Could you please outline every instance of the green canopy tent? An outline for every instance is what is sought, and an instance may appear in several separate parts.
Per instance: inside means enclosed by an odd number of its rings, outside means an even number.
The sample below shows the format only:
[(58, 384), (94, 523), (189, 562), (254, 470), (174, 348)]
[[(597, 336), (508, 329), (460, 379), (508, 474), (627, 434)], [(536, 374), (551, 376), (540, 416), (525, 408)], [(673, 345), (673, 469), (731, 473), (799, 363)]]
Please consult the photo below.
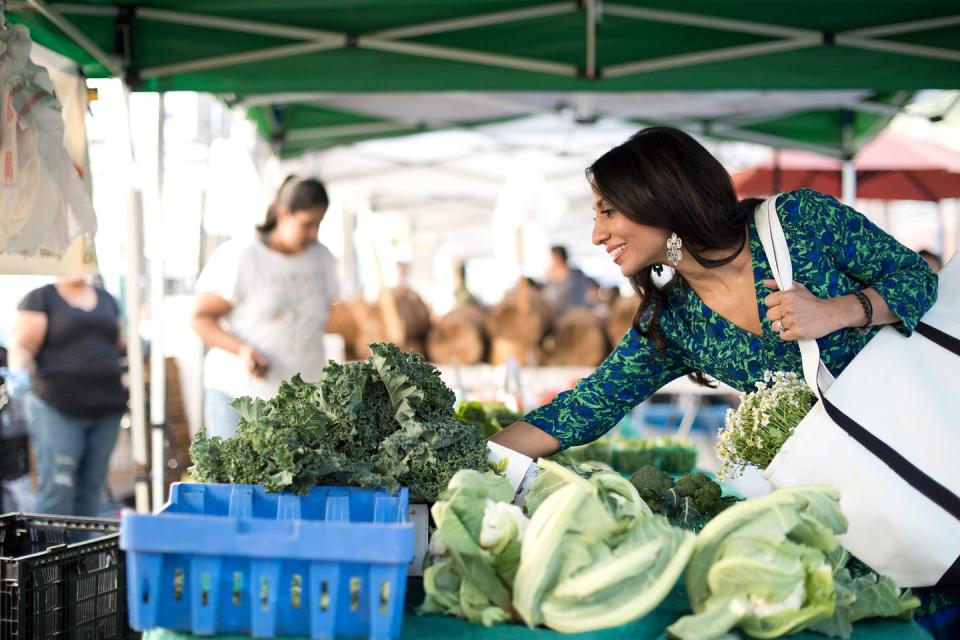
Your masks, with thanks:
[(549, 92), (574, 96), (584, 93), (726, 91), (864, 91), (852, 105), (846, 101), (801, 102), (776, 114), (745, 101), (706, 121), (669, 121), (724, 137), (850, 155), (905, 104), (911, 90), (956, 87), (960, 76), (960, 14), (951, 3), (940, 0), (901, 1), (865, 4), (856, 0), (716, 3), (708, 0), (669, 0), (609, 3), (592, 0), (541, 2), (526, 0), (434, 1), (376, 0), (318, 3), (308, 0), (278, 2), (161, 0), (149, 2), (89, 0), (60, 5), (31, 0), (8, 3), (10, 19), (28, 25), (36, 41), (77, 61), (88, 76), (122, 75), (133, 89), (151, 91), (190, 90), (218, 93), (230, 101), (248, 104), (260, 130), (282, 156), (361, 139), (428, 129), (466, 126), (505, 117), (501, 109), (459, 121), (443, 111), (426, 109), (414, 119), (329, 107), (322, 98), (324, 93), (443, 92)]

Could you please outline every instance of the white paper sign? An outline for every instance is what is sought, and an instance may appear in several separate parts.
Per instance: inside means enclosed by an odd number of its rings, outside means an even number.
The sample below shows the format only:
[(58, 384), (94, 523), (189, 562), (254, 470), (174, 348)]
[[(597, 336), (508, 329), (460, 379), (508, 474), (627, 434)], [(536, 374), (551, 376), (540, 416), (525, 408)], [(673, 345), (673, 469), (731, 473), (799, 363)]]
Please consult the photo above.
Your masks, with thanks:
[(494, 463), (511, 484), (515, 491), (514, 505), (522, 506), (537, 470), (537, 466), (532, 458), (496, 443), (487, 441), (488, 460)]
[(413, 523), (415, 531), (414, 548), (414, 556), (409, 566), (408, 571), (408, 576), (423, 576), (424, 562), (428, 546), (429, 512), (428, 505), (424, 504), (410, 504), (408, 507), (408, 513), (409, 521)]

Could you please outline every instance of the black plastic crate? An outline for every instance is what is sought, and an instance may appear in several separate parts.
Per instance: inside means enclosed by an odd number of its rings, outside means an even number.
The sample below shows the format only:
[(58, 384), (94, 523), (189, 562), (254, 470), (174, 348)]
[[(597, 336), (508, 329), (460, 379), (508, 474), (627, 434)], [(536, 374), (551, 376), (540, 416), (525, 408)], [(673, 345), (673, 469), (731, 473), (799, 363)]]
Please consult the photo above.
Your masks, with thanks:
[(11, 513), (0, 516), (0, 637), (4, 640), (123, 640), (140, 637), (128, 627), (125, 556), (119, 548), (119, 520)]
[(28, 473), (29, 469), (29, 437), (25, 435), (0, 438), (0, 480), (8, 480), (18, 478)]

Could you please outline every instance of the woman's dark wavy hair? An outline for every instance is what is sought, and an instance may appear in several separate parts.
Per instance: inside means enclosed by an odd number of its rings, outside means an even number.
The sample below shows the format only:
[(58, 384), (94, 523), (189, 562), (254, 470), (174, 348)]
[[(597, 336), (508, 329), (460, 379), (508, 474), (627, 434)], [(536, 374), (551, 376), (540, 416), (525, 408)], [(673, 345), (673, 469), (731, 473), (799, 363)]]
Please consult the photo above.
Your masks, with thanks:
[[(719, 161), (691, 136), (680, 130), (668, 127), (654, 127), (641, 130), (624, 143), (605, 153), (585, 171), (592, 188), (616, 210), (633, 222), (674, 232), (682, 239), (684, 253), (705, 267), (714, 268), (730, 263), (744, 248), (746, 241), (745, 229), (748, 217), (760, 201), (756, 199), (739, 201), (731, 178)], [(665, 355), (668, 347), (657, 320), (667, 305), (667, 294), (676, 278), (661, 289), (653, 284), (650, 269), (644, 269), (630, 278), (631, 285), (640, 297), (640, 304), (633, 320), (633, 326), (639, 333), (652, 339), (661, 355)], [(704, 253), (718, 250), (730, 251), (728, 255), (718, 259), (707, 259)], [(701, 371), (690, 376), (698, 384), (709, 385), (708, 381)]]
[(278, 221), (278, 212), (280, 208), (287, 207), (291, 212), (311, 210), (317, 208), (322, 208), (326, 209), (329, 205), (329, 199), (323, 183), (313, 178), (302, 179), (295, 175), (289, 175), (284, 181), (277, 193), (273, 202), (269, 205), (264, 222), (256, 227), (257, 231), (263, 234), (269, 233), (276, 228)]

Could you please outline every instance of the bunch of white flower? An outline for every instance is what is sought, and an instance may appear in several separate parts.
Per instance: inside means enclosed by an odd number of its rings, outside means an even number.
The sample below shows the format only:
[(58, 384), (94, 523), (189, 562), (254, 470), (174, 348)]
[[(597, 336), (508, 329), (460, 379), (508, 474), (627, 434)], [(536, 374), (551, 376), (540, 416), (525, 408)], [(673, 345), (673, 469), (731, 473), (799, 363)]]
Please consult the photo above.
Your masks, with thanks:
[(803, 380), (794, 373), (765, 371), (762, 381), (755, 383), (756, 391), (744, 395), (738, 408), (727, 410), (724, 427), (719, 434), (716, 450), (721, 462), (720, 477), (729, 477), (741, 474), (745, 466), (754, 465), (762, 469), (767, 467), (787, 439), (815, 402), (815, 397)]

